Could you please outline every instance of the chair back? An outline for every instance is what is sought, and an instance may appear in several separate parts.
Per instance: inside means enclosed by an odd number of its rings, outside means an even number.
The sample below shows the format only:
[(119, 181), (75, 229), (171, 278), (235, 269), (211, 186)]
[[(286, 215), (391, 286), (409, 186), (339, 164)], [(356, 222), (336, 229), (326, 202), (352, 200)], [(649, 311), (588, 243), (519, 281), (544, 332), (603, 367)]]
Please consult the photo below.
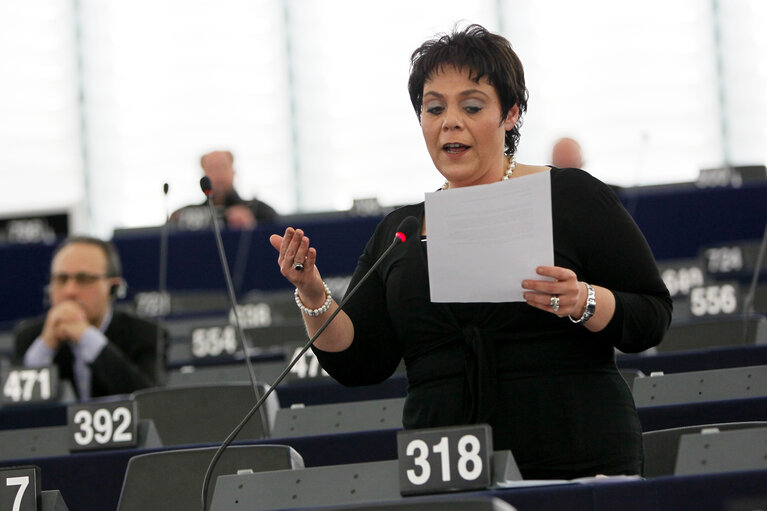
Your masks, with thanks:
[(767, 427), (767, 421), (754, 421), (752, 422), (744, 422), (722, 423), (681, 427), (647, 432), (643, 432), (644, 458), (644, 465), (643, 476), (648, 478), (673, 475), (676, 467), (681, 435), (699, 433), (706, 428), (716, 428), (722, 431)]
[[(257, 400), (252, 386), (248, 383), (233, 383), (231, 384), (207, 384), (145, 389), (133, 393), (131, 397), (136, 402), (138, 419), (153, 419), (164, 445), (176, 445), (222, 442), (240, 422), (255, 404)], [(252, 417), (238, 435), (237, 440), (260, 439), (269, 437), (273, 414), (280, 405), (274, 392), (259, 413)], [(266, 385), (259, 383), (259, 396), (266, 392)]]
[[(130, 459), (126, 471), (117, 511), (174, 510), (185, 510), (199, 509), (203, 480), (208, 466), (218, 447), (207, 447), (157, 452), (135, 456)], [(304, 464), (300, 455), (291, 447), (283, 445), (234, 445), (226, 448), (217, 463), (212, 475), (208, 492), (208, 507), (210, 504), (218, 475), (236, 474), (240, 471), (257, 472), (303, 468)]]

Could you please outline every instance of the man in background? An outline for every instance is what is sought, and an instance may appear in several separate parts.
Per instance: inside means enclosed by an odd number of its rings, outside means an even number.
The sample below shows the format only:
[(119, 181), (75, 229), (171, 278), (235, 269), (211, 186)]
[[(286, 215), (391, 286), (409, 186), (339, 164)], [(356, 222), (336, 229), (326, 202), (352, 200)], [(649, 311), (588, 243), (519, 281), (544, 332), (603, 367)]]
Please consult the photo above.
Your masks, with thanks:
[[(260, 222), (273, 222), (278, 216), (274, 209), (267, 204), (257, 199), (253, 199), (249, 201), (243, 200), (234, 188), (235, 171), (233, 165), (233, 154), (229, 151), (218, 150), (202, 155), (200, 163), (204, 173), (211, 181), (212, 188), (211, 200), (225, 222), (227, 227), (236, 229), (251, 228)], [(201, 214), (197, 205), (182, 208), (172, 214), (171, 221), (182, 227), (200, 228), (208, 226), (207, 213)]]
[(551, 161), (553, 166), (559, 168), (574, 168), (583, 169), (584, 163), (580, 144), (575, 140), (568, 137), (558, 139), (552, 149)]
[(114, 310), (112, 304), (123, 284), (119, 257), (114, 244), (84, 235), (67, 239), (55, 249), (52, 260), (49, 293), (51, 307), (43, 318), (22, 322), (15, 332), (14, 363), (28, 367), (44, 367), (56, 364), (60, 378), (72, 381), (75, 391), (80, 399), (116, 394), (122, 394), (157, 385), (164, 371), (166, 337), (155, 324), (127, 313)]

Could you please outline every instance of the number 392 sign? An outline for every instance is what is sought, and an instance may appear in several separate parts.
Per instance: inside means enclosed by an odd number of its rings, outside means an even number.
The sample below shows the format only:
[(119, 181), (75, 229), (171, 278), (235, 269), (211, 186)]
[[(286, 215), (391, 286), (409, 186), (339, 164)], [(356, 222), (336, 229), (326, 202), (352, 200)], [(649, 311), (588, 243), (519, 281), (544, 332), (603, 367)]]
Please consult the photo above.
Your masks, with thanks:
[(70, 451), (96, 450), (134, 447), (138, 444), (135, 402), (128, 400), (123, 401), (87, 403), (69, 406), (67, 410)]
[(492, 480), (492, 431), (488, 424), (402, 431), (397, 434), (399, 468), (400, 494), (407, 495), (456, 491), (490, 487)]

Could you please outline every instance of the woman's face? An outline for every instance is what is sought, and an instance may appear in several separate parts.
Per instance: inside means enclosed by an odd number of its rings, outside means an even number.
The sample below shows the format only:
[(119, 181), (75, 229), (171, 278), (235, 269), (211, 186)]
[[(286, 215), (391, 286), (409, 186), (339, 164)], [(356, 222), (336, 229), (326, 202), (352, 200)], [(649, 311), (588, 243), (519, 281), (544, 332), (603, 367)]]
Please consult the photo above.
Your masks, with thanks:
[(424, 83), (421, 125), (425, 141), (433, 163), (449, 183), (451, 188), (491, 183), (500, 181), (507, 167), (504, 151), (505, 132), (513, 128), (518, 118), (518, 106), (514, 106), (501, 122), (501, 105), (496, 90), (484, 77), (477, 83), (468, 77), (470, 73), (446, 66)]

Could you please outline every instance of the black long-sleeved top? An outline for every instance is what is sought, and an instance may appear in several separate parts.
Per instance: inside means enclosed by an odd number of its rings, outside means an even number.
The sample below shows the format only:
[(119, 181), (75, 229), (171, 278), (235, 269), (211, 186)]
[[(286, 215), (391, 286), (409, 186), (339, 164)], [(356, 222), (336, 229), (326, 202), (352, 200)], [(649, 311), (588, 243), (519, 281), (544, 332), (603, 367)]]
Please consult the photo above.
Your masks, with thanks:
[[(407, 368), (408, 393), (402, 420), (406, 429), (483, 422), (492, 425), (495, 449), (511, 449), (525, 478), (572, 478), (597, 474), (641, 473), (642, 457), (641, 428), (631, 394), (614, 362), (614, 347), (626, 352), (638, 352), (659, 344), (671, 320), (672, 303), (644, 236), (609, 187), (580, 169), (550, 169), (555, 265), (575, 270), (579, 280), (611, 289), (616, 299), (615, 315), (603, 330), (594, 334), (582, 326), (522, 303), (431, 303), (429, 295), (426, 243), (412, 240), (391, 252), (345, 308), (354, 326), (354, 342), (345, 352), (329, 353), (314, 349), (323, 367), (338, 381), (347, 385), (375, 384), (389, 377), (403, 357)], [(396, 209), (380, 223), (361, 257), (349, 288), (355, 285), (390, 243), (401, 220), (410, 215), (423, 220), (423, 203)], [(476, 261), (495, 273), (504, 271), (495, 261)]]

